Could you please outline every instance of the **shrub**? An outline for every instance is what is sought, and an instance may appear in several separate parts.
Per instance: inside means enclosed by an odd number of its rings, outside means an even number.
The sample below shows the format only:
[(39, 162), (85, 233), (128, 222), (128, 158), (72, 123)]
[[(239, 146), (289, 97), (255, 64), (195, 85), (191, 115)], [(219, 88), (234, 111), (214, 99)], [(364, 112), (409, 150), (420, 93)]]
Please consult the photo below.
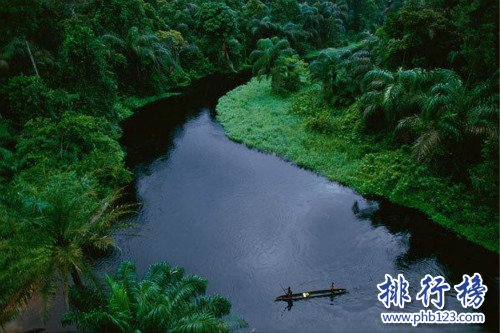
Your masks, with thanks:
[(330, 116), (328, 111), (324, 110), (321, 111), (316, 113), (312, 115), (307, 118), (305, 123), (307, 128), (310, 130), (325, 134), (332, 132), (332, 125)]

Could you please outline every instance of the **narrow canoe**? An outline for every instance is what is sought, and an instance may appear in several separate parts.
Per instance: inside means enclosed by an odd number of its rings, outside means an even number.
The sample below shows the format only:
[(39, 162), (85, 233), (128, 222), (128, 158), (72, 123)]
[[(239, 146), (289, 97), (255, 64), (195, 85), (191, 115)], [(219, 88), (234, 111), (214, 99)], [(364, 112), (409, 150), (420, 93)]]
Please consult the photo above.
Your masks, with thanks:
[(276, 297), (275, 301), (293, 301), (311, 298), (333, 296), (346, 293), (347, 291), (348, 290), (342, 288), (338, 288), (333, 290), (329, 289), (323, 290), (311, 291), (293, 294), (291, 295), (283, 295)]

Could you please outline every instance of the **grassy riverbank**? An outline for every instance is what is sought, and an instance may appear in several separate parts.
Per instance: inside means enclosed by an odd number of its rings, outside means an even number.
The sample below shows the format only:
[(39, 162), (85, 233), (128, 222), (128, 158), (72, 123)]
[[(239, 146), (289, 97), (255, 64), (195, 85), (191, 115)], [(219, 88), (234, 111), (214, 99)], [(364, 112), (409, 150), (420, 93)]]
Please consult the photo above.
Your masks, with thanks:
[(231, 139), (262, 151), (275, 153), (303, 167), (314, 170), (330, 179), (348, 185), (363, 195), (377, 195), (385, 197), (393, 202), (417, 209), (425, 213), (435, 222), (463, 237), (492, 251), (498, 252), (498, 213), (495, 208), (483, 204), (461, 184), (454, 183), (435, 174), (426, 165), (418, 165), (413, 161), (408, 147), (398, 148), (392, 147), (390, 142), (360, 132), (360, 119), (357, 104), (343, 110), (332, 110), (327, 107), (318, 106), (316, 91), (313, 87), (286, 98), (279, 97), (271, 93), (269, 81), (254, 79), (248, 83), (235, 89), (220, 99), (217, 108), (218, 119)]

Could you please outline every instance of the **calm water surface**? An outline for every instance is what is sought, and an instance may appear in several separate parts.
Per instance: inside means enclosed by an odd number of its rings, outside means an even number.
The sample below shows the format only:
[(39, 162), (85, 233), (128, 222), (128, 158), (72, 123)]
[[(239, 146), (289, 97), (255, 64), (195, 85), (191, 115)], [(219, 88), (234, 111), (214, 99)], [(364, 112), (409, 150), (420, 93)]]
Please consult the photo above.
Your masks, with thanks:
[[(418, 331), (498, 331), (498, 257), (458, 239), (430, 223), (420, 214), (386, 202), (366, 199), (347, 187), (342, 186), (272, 155), (260, 153), (230, 141), (214, 118), (215, 100), (230, 87), (215, 80), (198, 88), (197, 92), (188, 96), (171, 99), (148, 107), (124, 125), (125, 133), (123, 143), (127, 146), (129, 163), (136, 170), (136, 196), (141, 205), (136, 219), (138, 237), (123, 237), (119, 239), (121, 255), (102, 265), (104, 270), (110, 269), (120, 259), (133, 259), (142, 274), (151, 263), (158, 261), (184, 266), (188, 272), (203, 276), (209, 280), (209, 293), (225, 294), (233, 303), (233, 312), (242, 315), (249, 323), (248, 331), (339, 332), (416, 331), (407, 326), (388, 326), (380, 323), (380, 313), (386, 310), (377, 300), (376, 284), (382, 282), (385, 274), (403, 273), (410, 282), (413, 298), (419, 290), (419, 281), (426, 274), (443, 275), (451, 285), (461, 281), (463, 273), (481, 272), (490, 290), (482, 309), (489, 319), (488, 326), (421, 326)], [(327, 298), (296, 302), (289, 311), (285, 304), (272, 301), (288, 285), (297, 291), (327, 288), (332, 281), (350, 292), (332, 299)], [(447, 309), (461, 310), (453, 292), (447, 295)], [(418, 311), (423, 308), (419, 301), (406, 306), (405, 311)]]

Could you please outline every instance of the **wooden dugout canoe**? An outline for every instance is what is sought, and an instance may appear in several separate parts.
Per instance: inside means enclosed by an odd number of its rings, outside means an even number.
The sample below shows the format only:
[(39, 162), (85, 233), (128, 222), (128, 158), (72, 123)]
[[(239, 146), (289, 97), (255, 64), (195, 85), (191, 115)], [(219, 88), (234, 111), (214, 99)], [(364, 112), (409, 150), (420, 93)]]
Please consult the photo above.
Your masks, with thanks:
[(337, 288), (333, 290), (331, 289), (312, 291), (297, 293), (290, 295), (281, 295), (277, 297), (276, 297), (275, 301), (294, 301), (312, 298), (323, 297), (333, 296), (343, 294), (347, 292), (347, 290), (342, 288)]

